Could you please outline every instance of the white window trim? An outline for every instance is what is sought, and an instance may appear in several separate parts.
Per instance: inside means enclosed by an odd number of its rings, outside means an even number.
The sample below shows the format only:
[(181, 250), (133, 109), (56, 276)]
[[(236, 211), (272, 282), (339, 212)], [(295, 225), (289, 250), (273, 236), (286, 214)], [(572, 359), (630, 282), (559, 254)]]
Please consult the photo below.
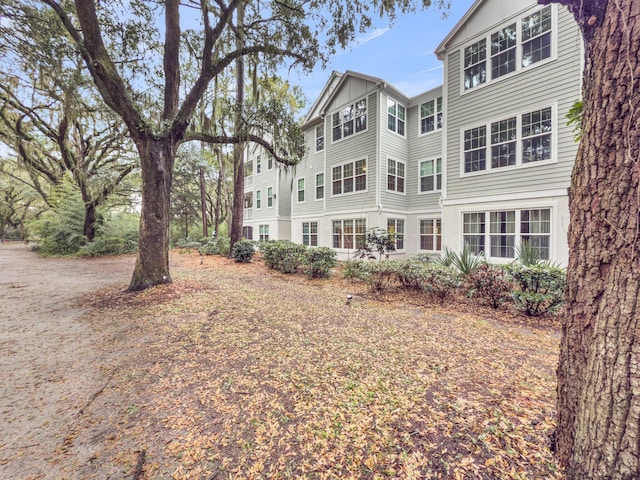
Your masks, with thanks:
[(401, 221), (403, 222), (403, 228), (404, 230), (402, 234), (403, 248), (399, 249), (396, 249), (397, 252), (405, 252), (407, 249), (407, 220), (405, 216), (388, 216), (387, 219), (387, 231), (388, 229), (388, 222), (391, 220), (396, 221), (394, 222)]
[[(319, 246), (320, 237), (319, 230), (319, 222), (316, 220), (307, 220), (302, 222), (301, 223), (301, 243), (310, 247), (313, 246), (311, 240), (312, 235), (311, 230), (311, 225), (314, 224), (316, 225), (316, 231), (315, 235), (316, 239), (316, 245), (314, 246)], [(309, 243), (307, 244), (304, 243), (304, 225), (309, 223)]]
[[(330, 220), (331, 236), (330, 244), (333, 249), (340, 252), (351, 252), (356, 251), (358, 247), (355, 243), (356, 235), (356, 221), (365, 221), (365, 226), (363, 235), (364, 235), (366, 239), (366, 233), (368, 229), (368, 225), (366, 217), (348, 217), (346, 218), (333, 218)], [(333, 224), (334, 221), (338, 221), (342, 222), (342, 227), (344, 230), (344, 221), (353, 221), (354, 233), (353, 232), (354, 245), (352, 248), (338, 247), (334, 247), (333, 244), (334, 237)], [(345, 243), (341, 242), (343, 245)]]
[[(371, 117), (370, 116), (370, 102), (367, 94), (352, 101), (344, 104), (339, 108), (326, 115), (328, 119), (329, 132), (331, 141), (331, 144), (335, 144), (364, 133), (368, 131)], [(346, 106), (353, 106), (354, 112), (354, 133), (346, 137), (342, 134), (341, 138), (337, 140), (333, 140), (333, 116), (334, 114), (342, 111)], [(366, 127), (362, 130), (357, 132), (355, 125), (355, 105), (363, 99), (366, 100), (366, 109), (365, 113), (366, 119)], [(327, 128), (325, 123), (325, 151), (327, 146)]]
[[(320, 152), (325, 150), (326, 148), (326, 126), (324, 122), (320, 125), (318, 125), (314, 128), (315, 144), (315, 153)], [(322, 138), (317, 136), (317, 131), (319, 127), (323, 127), (323, 134)], [(322, 149), (318, 149), (318, 141), (319, 137), (323, 139), (323, 147)]]
[[(418, 123), (417, 127), (418, 137), (422, 137), (432, 135), (437, 133), (441, 133), (444, 129), (445, 118), (444, 99), (444, 95), (439, 95), (439, 96), (419, 102), (417, 109)], [(434, 125), (436, 126), (433, 130), (428, 132), (422, 133), (421, 128), (421, 120), (422, 122), (421, 109), (422, 105), (432, 101), (433, 101), (435, 110), (434, 115)], [(441, 98), (442, 127), (437, 127), (437, 98)]]
[[(402, 195), (406, 196), (407, 186), (407, 162), (388, 156), (387, 161), (385, 167), (385, 174), (382, 180), (384, 181), (386, 191), (391, 194)], [(390, 190), (388, 187), (388, 177), (389, 173), (388, 169), (389, 165), (389, 160), (395, 161), (397, 165), (399, 163), (404, 164), (404, 174), (403, 178), (404, 184), (403, 191), (399, 192), (396, 190)], [(395, 174), (396, 178), (399, 176)], [(396, 185), (397, 187), (397, 180)]]
[[(435, 215), (433, 216), (422, 216), (417, 219), (417, 251), (419, 252), (426, 253), (441, 254), (442, 250), (429, 250), (421, 248), (421, 222), (428, 220), (433, 222), (439, 220), (441, 227), (440, 240), (442, 245), (443, 240), (442, 227), (442, 220), (441, 216)], [(435, 241), (436, 236), (434, 232), (433, 236)], [(434, 242), (434, 246), (438, 244)]]
[[(352, 160), (334, 164), (331, 165), (329, 169), (330, 187), (331, 198), (336, 197), (342, 197), (347, 196), (368, 193), (369, 177), (369, 160), (367, 155), (363, 157), (357, 158)], [(333, 194), (333, 169), (339, 166), (343, 166), (352, 163), (354, 166), (354, 190), (350, 192), (337, 194)], [(365, 190), (355, 190), (355, 163), (360, 160), (365, 160)], [(326, 187), (327, 183), (325, 174), (325, 199), (327, 195), (327, 189)], [(344, 175), (341, 180), (344, 181)]]
[(255, 159), (255, 175), (259, 175), (262, 174), (262, 159), (261, 155), (257, 155)]
[[(275, 198), (274, 191), (272, 186), (268, 186), (270, 187), (267, 187), (266, 192), (267, 192), (265, 200), (266, 202), (266, 208), (273, 208), (275, 204)], [(269, 190), (271, 187), (271, 193), (272, 191), (271, 197), (269, 197)], [(271, 199), (271, 206), (269, 206), (269, 198), (272, 198)]]
[[(306, 179), (305, 177), (300, 177), (296, 178), (296, 203), (301, 204), (306, 203), (307, 196)], [(303, 182), (303, 187), (302, 191), (304, 192), (304, 200), (300, 201), (299, 198), (299, 192), (301, 191), (299, 188), (299, 181), (302, 180)]]
[[(386, 127), (386, 131), (396, 135), (401, 138), (406, 139), (407, 132), (408, 126), (408, 108), (405, 104), (400, 102), (393, 97), (387, 96), (387, 101), (385, 111), (385, 116), (384, 118)], [(388, 122), (388, 118), (389, 114), (388, 110), (390, 101), (394, 102), (395, 104), (403, 107), (405, 113), (403, 123), (404, 121), (404, 134), (397, 133), (397, 121), (398, 117), (397, 114), (395, 115), (396, 121), (396, 130), (389, 129)]]
[[(444, 188), (444, 174), (445, 166), (443, 157), (439, 157), (425, 158), (418, 160), (417, 165), (417, 195), (426, 195), (441, 194)], [(436, 186), (435, 190), (427, 191), (421, 191), (421, 163), (429, 161), (434, 161), (434, 172), (436, 171), (435, 167), (439, 158), (441, 161), (441, 187), (439, 190), (437, 187), (436, 177), (437, 173), (433, 173), (434, 179), (434, 186)]]
[[(468, 125), (461, 127), (459, 135), (460, 160), (459, 167), (459, 177), (469, 177), (529, 168), (538, 166), (558, 163), (558, 154), (557, 150), (559, 122), (557, 116), (558, 106), (555, 102), (550, 104), (545, 104), (538, 106), (532, 106), (515, 113), (503, 115), (490, 119), (485, 122)], [(552, 123), (551, 138), (551, 159), (526, 163), (522, 163), (522, 116), (526, 114), (545, 109), (551, 107), (551, 119)], [(516, 117), (517, 142), (516, 153), (516, 165), (491, 168), (491, 144), (490, 139), (492, 123), (498, 122), (512, 117)], [(486, 143), (485, 147), (486, 155), (486, 169), (474, 172), (465, 172), (464, 143), (464, 135), (466, 130), (486, 126)]]
[[(482, 36), (475, 37), (461, 46), (459, 51), (460, 65), (460, 95), (468, 94), (488, 86), (544, 65), (557, 59), (558, 41), (558, 14), (557, 5), (551, 3), (551, 56), (545, 59), (526, 67), (521, 66), (522, 59), (521, 22), (522, 19), (539, 11), (547, 6), (537, 5), (506, 20), (500, 24), (493, 26), (484, 32)], [(491, 35), (515, 22), (516, 22), (517, 39), (516, 50), (516, 68), (513, 72), (500, 76), (495, 79), (491, 78)], [(487, 80), (483, 83), (468, 89), (464, 89), (464, 52), (465, 48), (483, 39), (481, 38), (486, 38), (486, 72)]]
[[(326, 197), (327, 190), (326, 183), (326, 173), (322, 172), (314, 175), (314, 200), (317, 201), (321, 201), (325, 199)], [(323, 197), (319, 198), (317, 196), (317, 190), (318, 186), (317, 182), (317, 178), (319, 175), (323, 175), (323, 182), (322, 186), (323, 188)]]
[(461, 209), (459, 215), (459, 240), (461, 249), (464, 245), (464, 214), (475, 213), (485, 213), (485, 231), (484, 235), (485, 245), (485, 257), (489, 263), (505, 263), (513, 260), (515, 257), (491, 257), (490, 228), (490, 212), (516, 211), (515, 222), (516, 227), (514, 251), (521, 244), (521, 212), (524, 210), (550, 210), (549, 249), (549, 261), (553, 261), (555, 257), (555, 245), (557, 233), (555, 226), (557, 223), (556, 217), (558, 209), (557, 203), (551, 202), (540, 203), (536, 202), (524, 203), (510, 206), (498, 205), (491, 207)]
[[(257, 189), (255, 193), (255, 197), (254, 202), (256, 206), (255, 209), (261, 209), (262, 207), (262, 202), (263, 200), (261, 194), (261, 189)], [(259, 202), (259, 206), (258, 204)]]

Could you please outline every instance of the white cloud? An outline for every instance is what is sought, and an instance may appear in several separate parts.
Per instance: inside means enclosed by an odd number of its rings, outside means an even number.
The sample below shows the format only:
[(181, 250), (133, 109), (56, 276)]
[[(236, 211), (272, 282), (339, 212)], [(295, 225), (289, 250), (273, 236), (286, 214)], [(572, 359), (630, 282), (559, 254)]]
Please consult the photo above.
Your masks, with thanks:
[(384, 28), (377, 28), (374, 30), (365, 34), (360, 37), (356, 38), (355, 43), (355, 47), (360, 46), (374, 39), (383, 35), (390, 30), (388, 26)]

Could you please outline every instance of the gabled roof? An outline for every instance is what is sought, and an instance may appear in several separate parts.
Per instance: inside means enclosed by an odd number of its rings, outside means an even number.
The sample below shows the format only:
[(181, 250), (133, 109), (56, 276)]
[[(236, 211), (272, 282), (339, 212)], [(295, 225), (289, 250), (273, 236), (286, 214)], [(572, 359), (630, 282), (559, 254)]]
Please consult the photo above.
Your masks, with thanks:
[(448, 34), (442, 41), (438, 46), (435, 51), (436, 54), (439, 59), (442, 60), (442, 55), (446, 49), (446, 46), (452, 38), (456, 36), (468, 20), (475, 12), (485, 0), (476, 0), (473, 4), (465, 14)]

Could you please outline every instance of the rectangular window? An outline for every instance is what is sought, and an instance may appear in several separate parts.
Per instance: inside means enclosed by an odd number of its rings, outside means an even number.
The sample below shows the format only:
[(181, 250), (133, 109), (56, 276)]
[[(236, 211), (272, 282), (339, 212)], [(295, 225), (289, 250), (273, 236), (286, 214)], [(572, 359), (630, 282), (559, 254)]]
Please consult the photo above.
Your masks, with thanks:
[(304, 178), (300, 178), (297, 182), (297, 199), (299, 203), (304, 202), (305, 200), (305, 180)]
[(352, 162), (337, 166), (332, 168), (332, 194), (337, 195), (366, 190), (366, 160), (357, 160), (359, 161)]
[(424, 219), (420, 221), (420, 250), (433, 251), (440, 251), (442, 247), (441, 220), (439, 219)]
[(316, 151), (322, 151), (324, 148), (324, 124), (323, 124), (316, 127)]
[(341, 220), (333, 221), (332, 224), (333, 248), (348, 249), (353, 249), (364, 245), (366, 232), (366, 219), (351, 219), (349, 220)]
[(428, 160), (420, 162), (420, 193), (440, 191), (442, 186), (442, 162), (441, 157), (433, 160)]
[(247, 192), (249, 193), (245, 193), (244, 198), (244, 207), (245, 209), (252, 208), (253, 206), (253, 196), (251, 192)]
[(474, 128), (464, 131), (464, 169), (465, 173), (481, 171), (486, 169), (486, 126)]
[(442, 97), (437, 97), (437, 99), (426, 102), (420, 105), (420, 133), (423, 134), (442, 129), (443, 124)]
[(405, 164), (396, 160), (388, 159), (387, 176), (387, 190), (402, 193), (404, 192), (405, 174)]
[(255, 194), (256, 196), (256, 209), (260, 209), (261, 207), (261, 191), (259, 190), (257, 190)]
[(303, 244), (309, 246), (318, 246), (318, 226), (317, 222), (302, 222), (302, 228), (303, 232), (302, 241)]
[(485, 213), (465, 213), (463, 216), (463, 242), (468, 245), (471, 252), (477, 255), (485, 251)]
[(514, 23), (496, 32), (491, 35), (491, 53), (492, 79), (502, 76), (515, 71), (516, 67), (516, 50), (517, 40), (516, 23)]
[(323, 199), (324, 197), (324, 175), (325, 174), (321, 173), (316, 175), (316, 200)]
[(272, 187), (268, 187), (267, 192), (267, 207), (270, 208), (273, 206), (273, 189)]
[(486, 82), (486, 39), (483, 39), (464, 48), (464, 89), (466, 90), (475, 87)]
[(367, 126), (367, 110), (366, 99), (362, 99), (352, 104), (347, 106), (332, 115), (332, 141), (337, 141), (359, 132), (366, 130)]
[(515, 211), (500, 211), (498, 212), (490, 212), (490, 252), (491, 257), (506, 258), (514, 258), (516, 229), (515, 228)]
[(522, 116), (522, 163), (528, 163), (551, 159), (551, 147), (552, 115), (551, 108), (544, 109), (529, 113)]
[(261, 157), (259, 154), (256, 158), (256, 174), (260, 174), (261, 172)]
[(253, 175), (253, 162), (249, 161), (248, 160), (245, 164), (244, 162), (244, 177), (249, 177)]
[(531, 210), (521, 210), (520, 226), (521, 242), (526, 242), (537, 251), (541, 259), (550, 259), (550, 240), (551, 226), (550, 209), (533, 209)]
[(259, 225), (259, 240), (262, 241), (268, 241), (269, 239), (269, 225)]
[(269, 156), (268, 159), (268, 164), (267, 169), (272, 171), (274, 163), (273, 157)]
[(551, 57), (551, 36), (552, 24), (551, 7), (547, 6), (537, 12), (522, 19), (521, 26), (522, 54), (522, 66), (526, 67), (545, 59)]
[(399, 134), (400, 135), (404, 136), (405, 131), (406, 111), (405, 107), (388, 97), (388, 129)]
[(395, 246), (397, 250), (404, 250), (404, 219), (388, 219), (387, 224), (387, 229), (390, 234)]
[(516, 165), (516, 149), (517, 137), (516, 116), (506, 120), (495, 122), (491, 124), (491, 168), (495, 168), (512, 165)]

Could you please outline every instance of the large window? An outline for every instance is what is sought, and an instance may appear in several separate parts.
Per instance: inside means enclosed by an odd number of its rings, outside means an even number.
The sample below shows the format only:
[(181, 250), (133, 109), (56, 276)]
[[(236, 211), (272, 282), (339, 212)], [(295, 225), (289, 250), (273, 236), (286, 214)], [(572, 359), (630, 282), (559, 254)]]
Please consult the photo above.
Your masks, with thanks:
[(316, 151), (320, 151), (324, 149), (324, 124), (323, 124), (316, 127)]
[(346, 249), (353, 249), (364, 245), (366, 232), (366, 219), (350, 219), (348, 220), (334, 220), (332, 224), (333, 248)]
[[(515, 258), (518, 246), (526, 243), (538, 252), (539, 258), (550, 259), (551, 213), (551, 209), (523, 209), (521, 210), (511, 210), (467, 213), (463, 214), (463, 239), (469, 246), (473, 253), (486, 252), (491, 258), (508, 259)], [(487, 218), (489, 222), (489, 228), (487, 233), (486, 224)]]
[(441, 220), (439, 219), (422, 219), (420, 222), (420, 235), (419, 239), (420, 243), (420, 250), (433, 251), (440, 251), (442, 247)]
[(317, 222), (302, 222), (302, 229), (303, 233), (302, 238), (302, 244), (309, 246), (318, 246), (318, 226)]
[(442, 187), (442, 161), (440, 157), (436, 159), (428, 160), (420, 162), (420, 193), (440, 191)]
[(269, 239), (269, 225), (259, 225), (259, 240), (262, 241), (268, 241)]
[[(463, 89), (468, 90), (511, 73), (525, 69), (552, 56), (552, 37), (553, 23), (551, 6), (547, 6), (531, 14), (520, 18), (496, 31), (489, 32), (487, 36), (463, 48), (464, 61), (463, 66)], [(486, 64), (489, 56), (490, 66)]]
[(304, 202), (305, 200), (305, 180), (304, 178), (300, 178), (297, 182), (297, 199), (298, 203)]
[(404, 219), (387, 219), (387, 231), (391, 234), (394, 244), (395, 248), (398, 250), (404, 250), (404, 235), (405, 231), (404, 227), (405, 223)]
[[(548, 160), (552, 159), (553, 112), (551, 106), (539, 110), (493, 122), (489, 124), (469, 129), (464, 131), (464, 173), (470, 173)], [(487, 140), (487, 132), (491, 133)]]
[(366, 99), (362, 99), (352, 104), (347, 106), (332, 114), (332, 140), (337, 141), (359, 132), (366, 130), (367, 126), (367, 108)]
[(316, 174), (316, 184), (315, 182), (316, 188), (316, 200), (323, 199), (324, 197), (324, 173), (319, 173), (321, 174)]
[(332, 168), (332, 194), (337, 195), (366, 190), (366, 160), (357, 160), (359, 161), (352, 162), (337, 166)]
[(404, 193), (405, 175), (405, 164), (396, 160), (388, 159), (387, 176), (387, 189), (390, 191), (394, 191), (400, 193)]
[(270, 208), (273, 206), (273, 197), (274, 199), (273, 193), (273, 189), (272, 187), (268, 187), (267, 190), (267, 207)]
[(442, 129), (443, 123), (442, 97), (437, 97), (437, 99), (428, 101), (420, 105), (420, 133), (423, 134)]
[(405, 107), (394, 100), (388, 97), (388, 129), (399, 134), (400, 135), (404, 136), (405, 132), (406, 112)]

